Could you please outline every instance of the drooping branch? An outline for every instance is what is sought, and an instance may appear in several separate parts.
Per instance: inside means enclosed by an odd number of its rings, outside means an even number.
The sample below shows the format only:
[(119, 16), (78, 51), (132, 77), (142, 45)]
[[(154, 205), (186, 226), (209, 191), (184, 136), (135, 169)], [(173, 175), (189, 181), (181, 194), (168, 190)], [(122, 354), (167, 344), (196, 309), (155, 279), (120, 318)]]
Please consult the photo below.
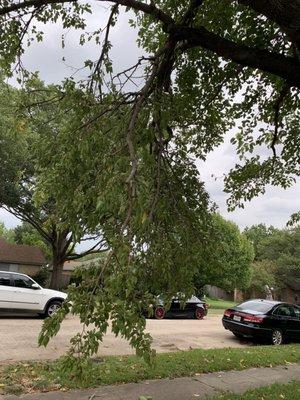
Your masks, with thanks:
[(272, 141), (270, 146), (273, 152), (273, 155), (275, 159), (276, 157), (276, 145), (279, 139), (279, 134), (280, 114), (280, 110), (283, 103), (290, 90), (290, 89), (289, 85), (285, 84), (279, 94), (279, 95), (276, 100), (274, 106), (274, 132)]
[(94, 82), (96, 74), (97, 76), (99, 81), (98, 85), (99, 87), (100, 95), (102, 94), (101, 91), (101, 68), (104, 61), (108, 54), (109, 46), (109, 36), (110, 30), (114, 17), (118, 10), (118, 6), (117, 4), (112, 7), (112, 9), (108, 19), (107, 25), (105, 31), (105, 36), (103, 45), (101, 53), (94, 70), (91, 81), (90, 86), (92, 89)]

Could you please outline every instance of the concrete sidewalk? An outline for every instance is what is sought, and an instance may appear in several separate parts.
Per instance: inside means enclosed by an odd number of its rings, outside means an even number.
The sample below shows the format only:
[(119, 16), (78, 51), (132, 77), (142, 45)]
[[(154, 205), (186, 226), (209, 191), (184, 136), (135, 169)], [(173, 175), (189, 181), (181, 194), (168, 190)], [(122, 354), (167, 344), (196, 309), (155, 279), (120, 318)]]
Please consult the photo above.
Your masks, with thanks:
[(103, 386), (95, 389), (71, 391), (67, 392), (58, 392), (40, 393), (31, 395), (15, 396), (12, 395), (0, 396), (1, 400), (77, 400), (138, 400), (140, 395), (150, 396), (155, 400), (183, 400), (202, 399), (208, 396), (216, 396), (225, 392), (230, 392), (239, 394), (251, 389), (276, 383), (287, 383), (293, 380), (300, 379), (300, 364), (292, 364), (285, 366), (281, 366), (270, 368), (254, 368), (242, 371), (233, 371), (204, 374), (200, 374), (190, 377), (144, 381), (140, 383), (135, 383), (107, 386)]

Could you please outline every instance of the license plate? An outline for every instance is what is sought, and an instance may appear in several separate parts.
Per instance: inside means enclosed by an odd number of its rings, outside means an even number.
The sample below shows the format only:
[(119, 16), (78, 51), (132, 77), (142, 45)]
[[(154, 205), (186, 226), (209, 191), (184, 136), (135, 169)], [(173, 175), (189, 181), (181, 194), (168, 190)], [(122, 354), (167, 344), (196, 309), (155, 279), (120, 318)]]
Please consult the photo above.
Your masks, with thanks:
[(239, 316), (234, 315), (233, 318), (233, 320), (241, 322), (239, 321), (241, 321), (241, 317)]

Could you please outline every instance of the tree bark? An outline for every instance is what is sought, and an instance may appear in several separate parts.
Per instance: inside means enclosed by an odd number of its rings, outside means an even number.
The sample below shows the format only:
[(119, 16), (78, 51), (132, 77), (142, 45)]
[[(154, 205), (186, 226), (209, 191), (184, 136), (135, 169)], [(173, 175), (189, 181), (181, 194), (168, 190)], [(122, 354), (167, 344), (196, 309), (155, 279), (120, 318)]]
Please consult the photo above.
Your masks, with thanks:
[(62, 275), (64, 262), (67, 260), (68, 244), (69, 243), (68, 239), (69, 232), (66, 228), (64, 231), (58, 232), (54, 229), (52, 233), (53, 234), (52, 251), (52, 273), (50, 285), (50, 288), (56, 290), (61, 289), (62, 285)]
[(62, 283), (62, 274), (64, 262), (62, 262), (59, 260), (54, 256), (53, 255), (52, 268), (52, 272), (50, 284), (50, 288), (56, 290), (57, 290), (61, 289)]

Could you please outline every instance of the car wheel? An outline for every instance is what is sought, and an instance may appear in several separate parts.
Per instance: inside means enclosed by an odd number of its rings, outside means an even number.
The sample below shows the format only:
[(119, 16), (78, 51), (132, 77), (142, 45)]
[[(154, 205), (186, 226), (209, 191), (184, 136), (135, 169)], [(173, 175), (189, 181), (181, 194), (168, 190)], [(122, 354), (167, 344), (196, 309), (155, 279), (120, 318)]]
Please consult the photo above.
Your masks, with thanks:
[(165, 316), (165, 309), (162, 307), (157, 307), (155, 310), (154, 315), (155, 319), (163, 319)]
[(273, 331), (271, 337), (271, 343), (274, 345), (281, 345), (283, 342), (284, 341), (282, 331), (276, 329), (276, 330)]
[(197, 308), (195, 312), (195, 319), (200, 320), (202, 320), (204, 318), (205, 314), (204, 310), (201, 308)]
[(57, 311), (61, 308), (62, 302), (58, 300), (54, 300), (49, 303), (46, 309), (44, 316), (47, 317), (53, 317)]

